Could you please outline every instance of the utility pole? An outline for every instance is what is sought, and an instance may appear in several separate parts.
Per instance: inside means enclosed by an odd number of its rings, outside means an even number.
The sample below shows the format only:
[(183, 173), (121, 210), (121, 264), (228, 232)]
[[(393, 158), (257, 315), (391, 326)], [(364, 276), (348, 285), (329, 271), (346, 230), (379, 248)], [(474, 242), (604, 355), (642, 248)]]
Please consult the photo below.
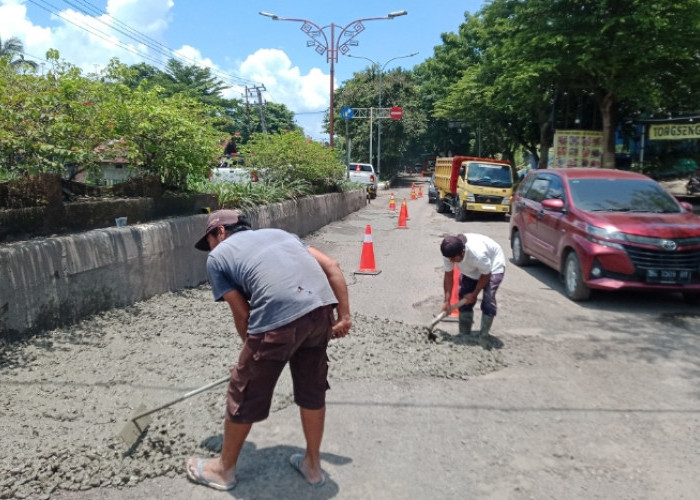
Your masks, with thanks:
[(246, 103), (248, 103), (248, 97), (257, 97), (257, 105), (259, 109), (261, 126), (262, 133), (267, 133), (267, 129), (265, 119), (264, 109), (264, 105), (262, 101), (262, 91), (265, 91), (266, 89), (264, 85), (257, 85), (250, 88), (246, 87)]
[(246, 117), (247, 129), (248, 133), (248, 137), (250, 137), (252, 133), (251, 121), (250, 112), (250, 104), (248, 98), (249, 94), (248, 93), (248, 88), (246, 85), (245, 90), (245, 99)]

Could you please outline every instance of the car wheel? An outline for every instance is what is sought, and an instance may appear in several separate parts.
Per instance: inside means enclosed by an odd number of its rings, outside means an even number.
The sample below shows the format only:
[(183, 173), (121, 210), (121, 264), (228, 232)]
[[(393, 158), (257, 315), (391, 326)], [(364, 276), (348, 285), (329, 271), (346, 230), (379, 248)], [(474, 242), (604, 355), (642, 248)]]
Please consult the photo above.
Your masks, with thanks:
[(567, 255), (563, 272), (565, 290), (568, 298), (574, 301), (586, 301), (590, 296), (590, 288), (586, 286), (583, 280), (581, 268), (579, 260), (575, 252), (572, 251)]
[(700, 293), (694, 292), (686, 292), (682, 294), (684, 302), (691, 305), (696, 305), (700, 304)]
[(440, 199), (436, 200), (436, 211), (439, 213), (445, 213), (446, 209), (445, 203), (441, 200)]
[(530, 256), (524, 252), (521, 237), (518, 231), (514, 231), (511, 242), (511, 246), (513, 258), (513, 262), (517, 265), (522, 267), (528, 265), (530, 262)]

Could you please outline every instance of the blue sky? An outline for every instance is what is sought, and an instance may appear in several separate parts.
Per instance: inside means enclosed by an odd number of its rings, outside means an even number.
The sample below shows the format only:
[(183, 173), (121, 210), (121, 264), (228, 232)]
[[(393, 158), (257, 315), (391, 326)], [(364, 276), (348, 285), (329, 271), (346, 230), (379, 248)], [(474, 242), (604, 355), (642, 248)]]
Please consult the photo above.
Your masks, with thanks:
[[(229, 97), (242, 98), (246, 86), (264, 85), (263, 99), (284, 104), (296, 113), (296, 120), (313, 139), (328, 139), (321, 131), (323, 112), (328, 109), (330, 93), (330, 63), (306, 43), (311, 40), (301, 29), (303, 23), (273, 20), (258, 14), (263, 11), (290, 18), (308, 19), (323, 29), (330, 38), (330, 24), (336, 25), (336, 40), (341, 30), (357, 19), (387, 16), (390, 12), (406, 10), (409, 14), (389, 20), (376, 20), (363, 23), (365, 30), (355, 38), (359, 45), (351, 47), (350, 54), (368, 58), (385, 67), (385, 71), (398, 67), (410, 68), (433, 55), (433, 48), (441, 43), (440, 34), (447, 32), (456, 32), (463, 21), (465, 12), (476, 13), (484, 4), (484, 0), (444, 1), (409, 0), (371, 1), (265, 0), (261, 1), (209, 0), (0, 0), (0, 37), (4, 40), (15, 35), (23, 41), (27, 57), (41, 62), (48, 48), (58, 49), (62, 58), (89, 73), (100, 69), (114, 56), (127, 65), (144, 61), (159, 67), (169, 57), (177, 56), (187, 64), (200, 64), (211, 68), (215, 75), (232, 86), (226, 91)], [(369, 61), (340, 55), (335, 67), (335, 88), (367, 67)], [(400, 58), (413, 52), (419, 52), (415, 57)]]

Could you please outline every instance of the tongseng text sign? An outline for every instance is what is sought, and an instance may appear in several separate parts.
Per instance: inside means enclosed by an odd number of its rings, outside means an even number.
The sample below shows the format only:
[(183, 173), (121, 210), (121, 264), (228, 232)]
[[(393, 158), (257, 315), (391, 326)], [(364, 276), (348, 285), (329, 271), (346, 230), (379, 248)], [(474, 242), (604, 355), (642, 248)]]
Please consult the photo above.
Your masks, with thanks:
[(668, 123), (664, 124), (658, 124), (650, 125), (649, 130), (649, 140), (672, 140), (695, 139), (700, 138), (700, 123), (695, 123), (675, 124)]

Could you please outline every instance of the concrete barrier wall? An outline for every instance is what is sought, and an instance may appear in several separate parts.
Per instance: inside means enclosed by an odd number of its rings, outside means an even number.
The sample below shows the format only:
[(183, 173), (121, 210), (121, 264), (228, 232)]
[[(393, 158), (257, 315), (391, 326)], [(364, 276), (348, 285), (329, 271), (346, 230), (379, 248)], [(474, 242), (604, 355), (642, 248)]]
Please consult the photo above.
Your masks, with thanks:
[[(206, 282), (205, 253), (194, 249), (193, 244), (201, 235), (206, 223), (207, 215), (192, 215), (118, 228), (114, 227), (65, 236), (0, 245), (0, 338), (16, 337), (76, 322), (89, 315), (115, 307), (126, 306), (161, 293), (199, 285)], [(254, 228), (276, 227), (304, 236), (365, 206), (367, 200), (363, 190), (346, 193), (336, 193), (269, 205), (247, 214)]]

